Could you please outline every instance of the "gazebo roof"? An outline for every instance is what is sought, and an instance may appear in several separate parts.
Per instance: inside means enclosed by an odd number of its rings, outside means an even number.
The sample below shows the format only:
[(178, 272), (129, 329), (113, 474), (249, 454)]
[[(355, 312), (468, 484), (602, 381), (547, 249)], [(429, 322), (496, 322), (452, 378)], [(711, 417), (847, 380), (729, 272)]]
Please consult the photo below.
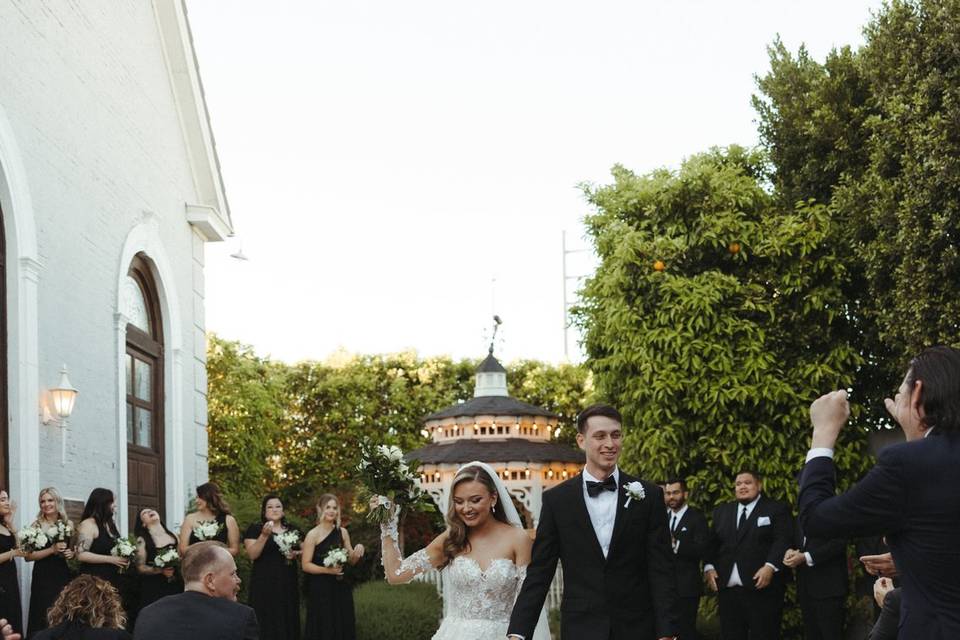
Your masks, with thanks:
[(485, 359), (480, 364), (476, 370), (476, 373), (506, 373), (506, 369), (502, 365), (494, 356), (492, 350)]
[(555, 442), (536, 441), (513, 437), (508, 439), (461, 439), (429, 444), (406, 455), (407, 460), (416, 460), (423, 464), (462, 463), (478, 460), (489, 463), (500, 462), (554, 462), (583, 464), (586, 460), (583, 452)]
[(428, 415), (423, 418), (424, 421), (454, 417), (463, 417), (485, 415), (533, 416), (542, 416), (550, 418), (558, 418), (558, 415), (537, 406), (517, 400), (508, 396), (478, 396), (466, 402), (450, 406)]

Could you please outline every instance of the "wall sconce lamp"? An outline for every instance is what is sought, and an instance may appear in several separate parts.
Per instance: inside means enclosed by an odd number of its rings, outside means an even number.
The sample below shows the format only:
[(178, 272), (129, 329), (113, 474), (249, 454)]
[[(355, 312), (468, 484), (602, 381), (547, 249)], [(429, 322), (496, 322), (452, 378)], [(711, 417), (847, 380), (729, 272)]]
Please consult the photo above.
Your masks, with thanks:
[(60, 378), (57, 386), (48, 391), (48, 402), (44, 403), (42, 420), (44, 424), (57, 426), (61, 428), (61, 465), (65, 465), (65, 449), (67, 421), (73, 411), (78, 393), (77, 389), (73, 387), (69, 380), (65, 363), (60, 372)]

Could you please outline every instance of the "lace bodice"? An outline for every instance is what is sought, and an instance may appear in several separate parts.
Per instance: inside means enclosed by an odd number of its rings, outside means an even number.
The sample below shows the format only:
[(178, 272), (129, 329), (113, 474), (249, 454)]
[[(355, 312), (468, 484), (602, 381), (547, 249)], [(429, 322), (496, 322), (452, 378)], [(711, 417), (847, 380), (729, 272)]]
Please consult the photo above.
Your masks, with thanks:
[(526, 567), (518, 567), (509, 559), (501, 558), (493, 560), (485, 571), (474, 559), (464, 556), (459, 556), (443, 569), (444, 592), (447, 608), (446, 615), (454, 618), (505, 621), (509, 620), (519, 586), (525, 575)]

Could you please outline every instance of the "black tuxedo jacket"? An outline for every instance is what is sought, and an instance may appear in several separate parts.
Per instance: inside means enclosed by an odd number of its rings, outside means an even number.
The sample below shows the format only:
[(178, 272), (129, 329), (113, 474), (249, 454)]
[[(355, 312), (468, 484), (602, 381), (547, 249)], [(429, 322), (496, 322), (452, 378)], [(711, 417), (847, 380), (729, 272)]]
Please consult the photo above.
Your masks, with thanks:
[(603, 555), (585, 504), (582, 475), (577, 476), (544, 493), (540, 519), (526, 578), (513, 610), (508, 633), (531, 639), (559, 559), (563, 565), (564, 591), (561, 606), (561, 635), (580, 640), (607, 640), (611, 637), (642, 640), (675, 635), (677, 630), (674, 611), (675, 593), (672, 552), (661, 488), (642, 480), (645, 498), (628, 502), (623, 485), (638, 480), (620, 470), (617, 511), (607, 559)]
[(847, 493), (835, 496), (835, 468), (832, 458), (816, 457), (806, 464), (801, 477), (799, 501), (801, 524), (808, 535), (826, 537), (884, 534), (900, 574), (901, 597), (900, 640), (943, 640), (960, 638), (960, 506), (960, 434), (938, 434), (937, 429), (921, 440), (889, 446), (881, 452), (876, 466)]
[(180, 594), (165, 597), (144, 608), (138, 615), (133, 640), (259, 640), (259, 633), (256, 616), (252, 608), (223, 598), (214, 598), (195, 591), (186, 591)]
[[(679, 543), (674, 559), (677, 593), (678, 597), (693, 597), (701, 595), (703, 590), (703, 579), (701, 569), (701, 562), (706, 551), (709, 538), (709, 527), (705, 516), (699, 510), (689, 507), (677, 524), (674, 536)], [(669, 522), (670, 515), (668, 512), (667, 517)]]
[(768, 562), (777, 568), (769, 588), (783, 585), (789, 580), (789, 569), (781, 562), (793, 539), (794, 524), (792, 515), (786, 503), (761, 495), (741, 530), (737, 531), (737, 523), (739, 503), (735, 501), (723, 504), (715, 508), (712, 515), (711, 541), (704, 562), (712, 564), (718, 573), (719, 589), (725, 588), (736, 564), (744, 589), (754, 590), (753, 575)]
[(809, 553), (814, 563), (812, 567), (802, 563), (796, 570), (798, 595), (802, 598), (815, 599), (845, 597), (848, 591), (847, 541), (843, 538), (824, 538), (804, 537), (799, 521), (796, 530), (796, 538), (793, 546), (801, 552)]

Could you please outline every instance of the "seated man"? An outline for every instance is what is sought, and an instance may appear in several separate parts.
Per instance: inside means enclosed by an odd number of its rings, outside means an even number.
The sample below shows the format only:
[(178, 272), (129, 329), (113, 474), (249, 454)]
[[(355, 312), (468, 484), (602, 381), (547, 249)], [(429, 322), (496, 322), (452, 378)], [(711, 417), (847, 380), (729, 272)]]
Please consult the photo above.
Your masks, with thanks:
[(134, 636), (135, 640), (181, 640), (189, 638), (220, 638), (232, 640), (257, 640), (260, 635), (254, 610), (236, 602), (240, 581), (233, 557), (223, 544), (213, 541), (205, 541), (189, 546), (182, 559), (181, 569), (185, 585), (184, 593), (163, 598), (144, 608), (138, 616)]

